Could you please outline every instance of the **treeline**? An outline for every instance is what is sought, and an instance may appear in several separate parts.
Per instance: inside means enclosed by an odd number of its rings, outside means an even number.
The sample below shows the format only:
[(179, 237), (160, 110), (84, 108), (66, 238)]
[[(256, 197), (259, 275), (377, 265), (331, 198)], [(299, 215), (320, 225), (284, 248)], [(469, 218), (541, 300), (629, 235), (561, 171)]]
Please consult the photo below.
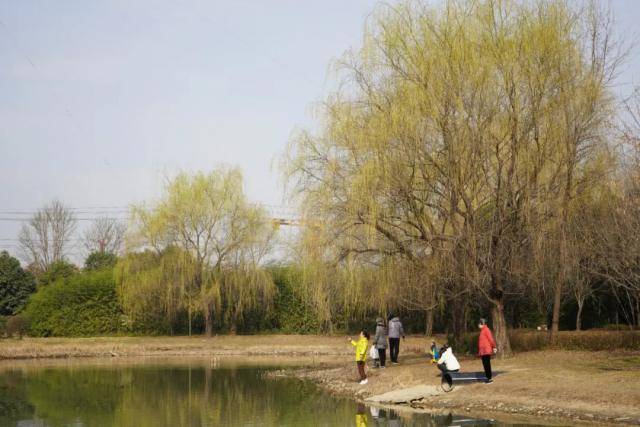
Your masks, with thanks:
[[(115, 276), (124, 260), (112, 254), (95, 252), (88, 256), (83, 269), (66, 262), (56, 262), (46, 276), (37, 277), (20, 267), (20, 262), (5, 251), (0, 254), (0, 335), (63, 336), (136, 335), (185, 335), (189, 333), (189, 317), (186, 309), (179, 309), (169, 317), (162, 305), (151, 307), (156, 298), (141, 291), (139, 304), (153, 308), (151, 312), (133, 317), (127, 313), (121, 288), (117, 284)], [(451, 333), (450, 309), (443, 306), (433, 311), (411, 310), (397, 300), (385, 300), (386, 309), (357, 309), (346, 298), (347, 281), (336, 285), (337, 292), (333, 297), (330, 321), (322, 321), (324, 314), (316, 301), (315, 290), (307, 285), (305, 277), (308, 273), (299, 265), (268, 265), (264, 270), (272, 279), (274, 287), (272, 298), (246, 310), (240, 320), (233, 325), (223, 316), (214, 317), (213, 327), (216, 333), (284, 333), (305, 334), (354, 332), (363, 327), (372, 327), (372, 318), (393, 311), (400, 314), (406, 330), (411, 334)], [(582, 314), (584, 328), (600, 328), (608, 331), (629, 329), (618, 300), (609, 287), (603, 286), (587, 303)], [(547, 322), (540, 310), (522, 297), (506, 315), (508, 324), (516, 328), (534, 328)], [(574, 299), (567, 298), (562, 309), (561, 328), (567, 330), (574, 329), (577, 304)], [(465, 331), (473, 331), (475, 320), (486, 312), (487, 306), (480, 301), (467, 307)], [(519, 349), (544, 348), (546, 333), (535, 337), (518, 340), (514, 345)], [(194, 313), (191, 322), (191, 334), (202, 334), (206, 332), (204, 318), (201, 313)], [(475, 336), (462, 334), (458, 343), (460, 351), (470, 350)], [(607, 336), (586, 348), (600, 348), (614, 338)], [(577, 338), (575, 346), (588, 345)]]
[(68, 262), (68, 255), (77, 222), (73, 211), (60, 202), (55, 201), (36, 212), (20, 233), (21, 254), (29, 264), (25, 272), (17, 260), (4, 251), (2, 268), (7, 271), (0, 288), (8, 297), (0, 314), (13, 316), (7, 326), (20, 323), (33, 335), (94, 335), (119, 333), (170, 334), (213, 333), (215, 329), (233, 333), (242, 328), (256, 330), (268, 328), (266, 319), (277, 301), (274, 274), (265, 265), (265, 258), (271, 251), (276, 228), (262, 209), (248, 202), (243, 194), (241, 173), (236, 169), (220, 168), (208, 174), (181, 174), (168, 182), (161, 200), (150, 206), (132, 206), (130, 224), (122, 224), (111, 218), (100, 218), (85, 232), (84, 243), (90, 252), (82, 269)]
[[(290, 153), (282, 163), (291, 188), (300, 202), (299, 232), (282, 248), (277, 226), (262, 209), (245, 198), (240, 171), (223, 167), (209, 173), (181, 174), (170, 181), (158, 202), (133, 207), (127, 227), (107, 218), (97, 221), (83, 238), (91, 258), (82, 270), (68, 264), (68, 243), (75, 230), (74, 213), (57, 201), (39, 211), (19, 234), (28, 272), (17, 271), (0, 289), (11, 294), (2, 315), (25, 314), (35, 335), (122, 333), (167, 334), (268, 331), (333, 333), (360, 327), (380, 315), (400, 314), (411, 332), (446, 333), (460, 343), (481, 317), (491, 318), (501, 355), (511, 352), (507, 328), (548, 328), (552, 343), (560, 329), (640, 325), (640, 88), (621, 98), (612, 91), (626, 54), (623, 43), (612, 36), (611, 15), (591, 4), (580, 7), (562, 0), (540, 2), (508, 1), (451, 1), (435, 7), (416, 1), (380, 6), (370, 18), (361, 48), (349, 52), (340, 63), (344, 80), (320, 107), (321, 122), (317, 132), (301, 131), (292, 140)], [(85, 329), (68, 320), (97, 309), (97, 315), (80, 317), (96, 324)]]
[[(0, 336), (63, 336), (138, 335), (175, 335), (202, 334), (206, 332), (205, 316), (200, 312), (194, 312), (190, 320), (185, 301), (184, 306), (171, 309), (159, 302), (162, 298), (152, 292), (144, 294), (150, 288), (141, 281), (135, 306), (128, 306), (129, 290), (123, 289), (117, 278), (123, 267), (130, 262), (126, 257), (117, 257), (113, 254), (96, 252), (89, 255), (82, 269), (66, 261), (58, 261), (44, 274), (37, 276), (22, 268), (16, 258), (3, 251), (0, 256)], [(264, 273), (273, 282), (273, 294), (269, 297), (258, 298), (257, 304), (246, 308), (242, 315), (233, 322), (221, 312), (212, 316), (212, 327), (218, 333), (249, 333), (270, 332), (293, 333), (321, 333), (313, 308), (302, 296), (300, 274), (297, 268), (270, 266), (264, 268)], [(164, 284), (159, 281), (156, 285), (159, 291)], [(105, 261), (95, 265), (97, 257)], [(139, 311), (140, 307), (147, 311), (143, 313)], [(147, 252), (141, 256), (152, 256)]]
[(325, 331), (317, 320), (316, 310), (303, 286), (301, 267), (275, 262), (273, 255), (278, 226), (260, 207), (247, 201), (243, 193), (241, 172), (236, 169), (223, 167), (209, 173), (179, 174), (167, 183), (162, 197), (155, 204), (132, 206), (130, 223), (124, 224), (111, 217), (98, 218), (85, 232), (82, 241), (88, 254), (81, 268), (68, 261), (78, 223), (74, 211), (59, 201), (54, 201), (36, 212), (20, 232), (21, 254), (28, 266), (23, 269), (18, 260), (5, 251), (0, 254), (0, 311), (7, 336), (25, 333), (35, 336), (81, 336), (123, 334), (201, 334), (273, 331), (293, 333), (316, 333)]

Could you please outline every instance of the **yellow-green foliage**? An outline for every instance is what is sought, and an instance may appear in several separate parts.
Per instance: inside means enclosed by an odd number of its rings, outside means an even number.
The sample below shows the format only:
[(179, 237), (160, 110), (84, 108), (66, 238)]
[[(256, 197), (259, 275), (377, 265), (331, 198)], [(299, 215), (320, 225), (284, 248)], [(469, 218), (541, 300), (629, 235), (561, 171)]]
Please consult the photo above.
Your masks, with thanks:
[(233, 330), (246, 310), (262, 305), (268, 306), (273, 298), (274, 287), (270, 275), (263, 271), (260, 264), (270, 248), (274, 230), (262, 209), (247, 202), (243, 192), (241, 173), (236, 169), (221, 168), (208, 173), (180, 174), (168, 182), (162, 198), (152, 207), (138, 206), (134, 208), (134, 225), (128, 241), (129, 254), (119, 263), (117, 271), (120, 299), (135, 324), (139, 316), (166, 314), (170, 323), (177, 312), (187, 312), (190, 326), (193, 313), (200, 313), (204, 319), (207, 332), (211, 334), (215, 317), (229, 321)]
[(545, 257), (543, 240), (565, 228), (569, 209), (582, 184), (602, 175), (603, 168), (595, 167), (609, 148), (604, 138), (611, 112), (610, 84), (615, 63), (606, 31), (595, 8), (576, 9), (564, 1), (447, 1), (437, 7), (416, 0), (378, 8), (367, 25), (361, 49), (350, 51), (339, 64), (344, 80), (335, 94), (328, 97), (321, 107), (321, 130), (316, 133), (302, 131), (293, 138), (285, 169), (301, 200), (308, 226), (301, 240), (307, 280), (322, 319), (327, 320), (335, 303), (357, 308), (359, 303), (378, 308), (407, 304), (415, 294), (425, 308), (436, 306), (435, 295), (477, 291), (493, 305), (498, 339), (509, 345), (503, 325), (504, 294), (520, 291), (534, 278), (535, 264)]

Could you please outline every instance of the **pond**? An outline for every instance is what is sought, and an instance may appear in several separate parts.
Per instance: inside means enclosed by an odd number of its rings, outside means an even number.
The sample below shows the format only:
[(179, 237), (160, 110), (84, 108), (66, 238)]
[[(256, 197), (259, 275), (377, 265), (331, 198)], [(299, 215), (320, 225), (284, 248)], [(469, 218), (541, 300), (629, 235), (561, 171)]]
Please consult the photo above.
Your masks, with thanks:
[(397, 413), (388, 409), (365, 406), (349, 399), (337, 398), (322, 392), (312, 384), (289, 378), (272, 378), (264, 373), (283, 366), (218, 360), (192, 361), (183, 360), (140, 362), (102, 362), (55, 364), (42, 366), (36, 362), (13, 366), (4, 366), (0, 371), (0, 426), (11, 426), (209, 426), (401, 426), (498, 425), (491, 421), (449, 416), (411, 413)]

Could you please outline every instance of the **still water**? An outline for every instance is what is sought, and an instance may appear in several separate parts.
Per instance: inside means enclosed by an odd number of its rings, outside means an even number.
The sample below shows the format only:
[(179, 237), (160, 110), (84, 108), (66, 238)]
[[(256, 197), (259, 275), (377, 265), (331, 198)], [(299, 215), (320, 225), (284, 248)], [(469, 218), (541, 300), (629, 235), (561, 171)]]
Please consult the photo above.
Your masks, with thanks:
[(485, 420), (470, 420), (464, 417), (403, 413), (361, 405), (351, 400), (332, 397), (311, 384), (288, 378), (271, 378), (267, 373), (276, 366), (213, 361), (205, 362), (172, 361), (168, 362), (103, 364), (93, 365), (44, 366), (32, 365), (4, 368), (0, 372), (0, 426), (11, 426), (205, 426), (390, 426), (509, 425)]

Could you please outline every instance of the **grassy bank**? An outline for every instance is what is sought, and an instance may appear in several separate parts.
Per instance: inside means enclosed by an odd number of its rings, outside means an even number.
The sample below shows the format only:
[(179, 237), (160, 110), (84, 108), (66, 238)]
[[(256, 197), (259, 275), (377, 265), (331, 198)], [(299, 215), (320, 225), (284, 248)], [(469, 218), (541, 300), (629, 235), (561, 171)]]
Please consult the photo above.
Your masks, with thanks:
[[(123, 357), (146, 356), (195, 356), (224, 355), (248, 356), (255, 355), (276, 356), (280, 355), (287, 356), (335, 355), (352, 356), (353, 349), (344, 336), (290, 335), (264, 335), (238, 336), (224, 335), (210, 338), (200, 337), (118, 337), (76, 338), (25, 338), (21, 340), (5, 339), (0, 341), (0, 359), (64, 358), (75, 357)], [(425, 341), (422, 337), (408, 337), (403, 347), (406, 352), (417, 353), (423, 349)]]
[[(273, 334), (275, 335), (222, 335), (209, 338), (200, 336), (188, 337), (106, 337), (84, 338), (40, 338), (6, 339), (0, 340), (0, 359), (61, 358), (76, 357), (133, 356), (191, 356), (226, 355), (351, 355), (353, 351), (344, 336), (292, 335)], [(550, 343), (546, 332), (515, 330), (510, 333), (512, 348), (517, 352), (546, 350), (597, 351), (623, 350), (628, 351), (640, 351), (640, 331), (607, 331), (561, 332), (555, 342)], [(407, 354), (423, 354), (430, 339), (420, 336), (409, 336), (402, 344), (403, 352)], [(459, 354), (474, 354), (476, 350), (477, 334), (468, 334), (463, 343), (453, 349)], [(436, 336), (438, 343), (446, 343), (446, 336)]]

